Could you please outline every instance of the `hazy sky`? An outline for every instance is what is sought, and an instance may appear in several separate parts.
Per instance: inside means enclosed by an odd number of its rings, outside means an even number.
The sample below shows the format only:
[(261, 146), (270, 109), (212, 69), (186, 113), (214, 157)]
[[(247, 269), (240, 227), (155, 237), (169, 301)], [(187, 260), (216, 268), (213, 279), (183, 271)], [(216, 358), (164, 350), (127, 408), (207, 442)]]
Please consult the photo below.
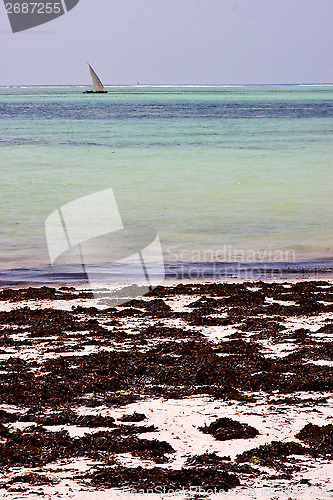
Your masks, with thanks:
[(16, 34), (12, 34), (3, 1), (0, 5), (0, 16), (1, 28), (0, 85), (41, 84), (91, 84), (86, 62), (90, 62), (105, 84), (134, 84), (138, 81), (143, 84), (226, 84), (249, 83), (333, 83), (333, 0), (80, 0), (78, 5), (63, 16), (39, 27)]

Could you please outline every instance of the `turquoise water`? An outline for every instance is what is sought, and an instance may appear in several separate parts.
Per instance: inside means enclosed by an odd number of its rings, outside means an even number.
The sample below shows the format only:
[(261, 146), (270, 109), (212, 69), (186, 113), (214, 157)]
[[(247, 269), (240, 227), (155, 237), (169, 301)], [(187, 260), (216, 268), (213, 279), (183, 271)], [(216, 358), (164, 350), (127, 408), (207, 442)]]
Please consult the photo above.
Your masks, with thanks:
[(333, 183), (332, 154), (332, 86), (167, 87), (140, 87), (111, 87), (108, 95), (84, 95), (80, 87), (0, 88), (1, 130), (1, 225), (0, 260), (2, 269), (35, 268), (50, 265), (44, 231), (44, 221), (50, 213), (72, 200), (108, 188), (113, 189), (124, 224), (130, 226), (138, 223), (152, 225), (159, 233), (166, 262), (261, 261), (300, 261), (333, 259), (333, 214), (332, 205)]

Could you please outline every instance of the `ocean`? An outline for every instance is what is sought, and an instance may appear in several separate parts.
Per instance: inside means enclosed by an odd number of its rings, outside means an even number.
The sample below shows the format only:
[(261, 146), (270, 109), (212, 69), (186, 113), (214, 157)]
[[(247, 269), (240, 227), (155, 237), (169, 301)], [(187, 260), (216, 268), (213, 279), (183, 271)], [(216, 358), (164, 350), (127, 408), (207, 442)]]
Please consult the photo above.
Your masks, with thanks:
[(289, 269), (333, 269), (333, 230), (332, 105), (333, 87), (328, 85), (234, 86), (186, 87), (158, 86), (108, 87), (109, 94), (98, 95), (84, 94), (82, 87), (0, 87), (1, 129), (1, 200), (0, 281), (7, 282), (67, 280), (70, 276), (51, 266), (45, 231), (45, 221), (52, 212), (77, 199), (112, 188), (123, 225), (129, 228), (141, 225), (152, 227), (159, 236), (168, 275), (175, 276), (191, 267), (201, 277), (206, 273), (214, 278), (217, 268), (244, 269), (259, 267)]

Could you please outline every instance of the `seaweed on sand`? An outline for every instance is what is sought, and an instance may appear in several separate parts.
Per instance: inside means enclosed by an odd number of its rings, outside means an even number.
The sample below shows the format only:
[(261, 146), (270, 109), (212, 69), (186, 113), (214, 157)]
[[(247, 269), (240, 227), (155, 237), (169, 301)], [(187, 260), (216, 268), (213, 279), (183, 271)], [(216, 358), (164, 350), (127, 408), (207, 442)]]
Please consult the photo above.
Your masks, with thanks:
[(242, 465), (232, 462), (230, 456), (224, 456), (220, 457), (215, 453), (207, 453), (200, 455), (196, 455), (189, 457), (186, 461), (186, 466), (207, 467), (212, 467), (230, 472), (238, 473), (243, 474), (254, 476), (260, 475), (261, 471), (247, 464)]
[(43, 286), (38, 288), (34, 287), (29, 287), (21, 289), (13, 289), (7, 288), (0, 291), (0, 300), (3, 301), (17, 302), (19, 301), (42, 300), (71, 300), (79, 298), (93, 298), (92, 293), (88, 291), (87, 292), (83, 291), (79, 292), (75, 290), (75, 288), (62, 287), (57, 289), (57, 288)]
[(0, 312), (0, 324), (7, 324), (23, 326), (27, 326), (30, 330), (35, 332), (39, 330), (42, 332), (47, 330), (48, 334), (57, 333), (64, 330), (73, 331), (81, 331), (85, 329), (82, 324), (74, 318), (71, 312), (53, 309), (37, 309), (33, 310), (28, 307), (24, 307), (19, 309), (14, 309), (7, 312)]
[(140, 439), (135, 435), (124, 436), (124, 429), (114, 433), (110, 431), (102, 431), (90, 434), (86, 433), (83, 437), (76, 437), (72, 438), (66, 430), (55, 432), (48, 431), (42, 427), (33, 426), (22, 430), (15, 430), (6, 434), (6, 442), (0, 444), (0, 466), (27, 466), (32, 467), (44, 465), (59, 459), (80, 457), (78, 456), (100, 459), (105, 455), (120, 453), (131, 453), (142, 458), (153, 460), (159, 464), (168, 461), (166, 454), (175, 452), (170, 444), (164, 441)]
[(3, 466), (26, 466), (33, 467), (42, 465), (56, 460), (62, 458), (68, 458), (77, 456), (79, 441), (71, 438), (67, 431), (49, 432), (42, 428), (31, 427), (24, 430), (15, 430), (8, 435), (6, 442), (0, 444), (0, 464)]
[(213, 435), (214, 438), (221, 441), (233, 439), (247, 439), (255, 437), (259, 434), (258, 430), (246, 423), (241, 423), (230, 418), (219, 418), (208, 426), (198, 427), (204, 433)]
[[(332, 311), (333, 285), (317, 281), (288, 286), (282, 284), (258, 282), (254, 283), (180, 284), (175, 287), (162, 287), (150, 292), (148, 298), (135, 300), (125, 305), (102, 310), (78, 305), (71, 311), (48, 309), (31, 309), (15, 302), (13, 310), (0, 313), (0, 347), (4, 349), (0, 361), (0, 403), (32, 408), (21, 418), (21, 413), (0, 412), (0, 462), (4, 465), (40, 464), (56, 457), (88, 456), (110, 462), (117, 450), (161, 462), (168, 460), (169, 446), (136, 437), (140, 433), (155, 431), (153, 426), (118, 425), (109, 417), (97, 415), (80, 416), (72, 410), (79, 405), (89, 407), (125, 405), (146, 397), (182, 398), (194, 395), (208, 395), (224, 401), (232, 399), (246, 403), (255, 401), (257, 391), (264, 391), (278, 401), (288, 397), (292, 404), (305, 405), (305, 400), (297, 401), (292, 394), (299, 391), (332, 391), (333, 367), (316, 365), (305, 362), (315, 359), (333, 359), (330, 342), (319, 342), (311, 329), (288, 330), (283, 322), (290, 317), (313, 316), (307, 320), (316, 321), (318, 313)], [(308, 427), (300, 437), (309, 447), (294, 443), (277, 443), (253, 450), (249, 460), (253, 463), (276, 463), (279, 467), (291, 453), (331, 454), (331, 428), (321, 430)], [(31, 421), (41, 425), (71, 425), (108, 428), (105, 432), (75, 440), (65, 434), (48, 433), (40, 427), (29, 430), (12, 432), (9, 424), (17, 420)], [(87, 298), (87, 293), (64, 288), (59, 290), (33, 289), (2, 293), (0, 300), (63, 300)], [(266, 355), (261, 340), (273, 342), (294, 342), (294, 352), (284, 357)], [(236, 325), (237, 331), (215, 344), (205, 336), (211, 331), (210, 325)], [(244, 423), (230, 423), (214, 429), (216, 435), (225, 439), (240, 439), (241, 431), (235, 427)], [(178, 295), (191, 296), (193, 300), (186, 311), (176, 312), (166, 299), (176, 299)], [(237, 472), (212, 458), (200, 458), (192, 467), (218, 467), (223, 472)], [(317, 332), (331, 334), (333, 322), (328, 319)], [(38, 352), (53, 356), (55, 351), (62, 354), (56, 358), (38, 358)], [(93, 346), (94, 353), (75, 352), (88, 345)], [(26, 353), (32, 347), (33, 360), (21, 355), (21, 348)], [(267, 297), (275, 299), (270, 304)]]
[(111, 454), (128, 453), (146, 460), (152, 460), (158, 463), (165, 463), (170, 459), (165, 455), (174, 453), (174, 450), (170, 444), (164, 441), (140, 439), (135, 436), (124, 437), (115, 435), (113, 432), (108, 432), (102, 431), (91, 434), (86, 434), (81, 440), (84, 453), (92, 458), (99, 459), (103, 453)]
[(58, 481), (53, 478), (46, 476), (46, 475), (34, 472), (30, 472), (32, 473), (25, 473), (27, 474), (17, 476), (13, 478), (9, 481), (8, 480), (7, 485), (11, 485), (17, 483), (27, 483), (31, 485), (39, 486), (44, 485), (53, 485), (58, 483), (60, 481)]
[(150, 490), (158, 492), (172, 493), (175, 490), (183, 488), (193, 491), (196, 487), (202, 491), (215, 488), (226, 491), (240, 484), (236, 475), (218, 469), (210, 468), (183, 468), (180, 470), (175, 470), (159, 468), (152, 468), (144, 469), (140, 467), (135, 468), (118, 467), (114, 468), (101, 468), (85, 477), (90, 480), (93, 485), (101, 487), (126, 487), (134, 490)]
[(320, 426), (313, 424), (309, 423), (298, 432), (295, 437), (303, 441), (313, 449), (317, 452), (327, 455), (330, 455), (333, 460), (333, 424), (331, 424)]
[(145, 414), (134, 411), (134, 413), (132, 414), (124, 414), (119, 420), (123, 422), (140, 422), (146, 419), (147, 418)]
[(33, 422), (39, 425), (47, 426), (70, 425), (75, 425), (81, 427), (115, 427), (115, 420), (112, 416), (103, 417), (100, 415), (80, 415), (69, 409), (64, 409), (62, 411), (45, 415), (45, 413), (35, 413), (34, 411), (30, 410), (20, 417), (20, 421), (27, 422)]
[(261, 445), (259, 447), (248, 450), (236, 456), (236, 460), (238, 463), (249, 462), (257, 465), (261, 465), (270, 467), (274, 467), (278, 469), (285, 468), (283, 463), (289, 455), (309, 455), (313, 456), (316, 454), (310, 448), (302, 446), (301, 444), (294, 442), (287, 442), (273, 441), (269, 444)]
[(187, 458), (186, 463), (187, 466), (220, 466), (224, 468), (227, 462), (231, 460), (230, 456), (220, 456), (215, 453), (205, 453), (201, 455), (195, 455)]

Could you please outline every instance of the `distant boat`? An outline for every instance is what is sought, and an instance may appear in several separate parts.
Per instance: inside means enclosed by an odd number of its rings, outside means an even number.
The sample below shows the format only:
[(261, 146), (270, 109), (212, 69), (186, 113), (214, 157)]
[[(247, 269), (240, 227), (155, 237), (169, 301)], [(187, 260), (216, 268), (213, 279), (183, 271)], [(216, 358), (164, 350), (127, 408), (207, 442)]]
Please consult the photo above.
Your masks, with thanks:
[(86, 91), (83, 93), (108, 93), (105, 89), (101, 81), (89, 63), (88, 64), (92, 80), (94, 88), (94, 90), (92, 91)]

